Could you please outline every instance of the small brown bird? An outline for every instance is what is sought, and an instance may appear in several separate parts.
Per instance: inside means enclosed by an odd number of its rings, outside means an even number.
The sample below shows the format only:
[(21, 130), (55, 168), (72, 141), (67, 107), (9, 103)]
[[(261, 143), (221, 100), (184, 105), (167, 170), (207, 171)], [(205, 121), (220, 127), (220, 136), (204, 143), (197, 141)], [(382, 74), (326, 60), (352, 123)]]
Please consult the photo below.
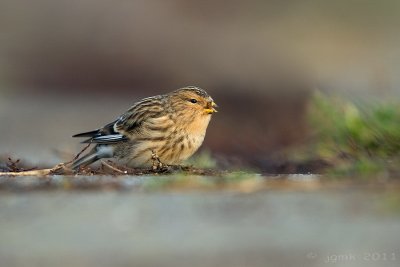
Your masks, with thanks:
[(103, 158), (116, 158), (129, 167), (145, 167), (153, 165), (155, 156), (161, 163), (174, 165), (179, 164), (193, 155), (202, 144), (212, 114), (216, 112), (216, 105), (213, 100), (203, 89), (192, 86), (188, 86), (166, 94), (145, 98), (135, 104), (126, 112), (114, 121), (97, 130), (78, 134), (72, 137), (90, 137), (81, 143), (97, 144), (90, 152), (72, 163), (72, 168), (76, 170), (81, 166), (85, 166)]

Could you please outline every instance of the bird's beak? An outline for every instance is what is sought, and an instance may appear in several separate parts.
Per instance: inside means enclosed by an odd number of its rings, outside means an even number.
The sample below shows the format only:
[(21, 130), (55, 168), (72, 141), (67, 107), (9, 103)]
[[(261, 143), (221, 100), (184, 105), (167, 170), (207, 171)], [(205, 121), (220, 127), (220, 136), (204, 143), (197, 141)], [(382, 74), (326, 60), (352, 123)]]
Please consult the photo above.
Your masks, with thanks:
[(210, 114), (215, 113), (218, 111), (215, 108), (219, 106), (214, 102), (212, 101), (211, 103), (210, 101), (205, 109), (206, 114)]

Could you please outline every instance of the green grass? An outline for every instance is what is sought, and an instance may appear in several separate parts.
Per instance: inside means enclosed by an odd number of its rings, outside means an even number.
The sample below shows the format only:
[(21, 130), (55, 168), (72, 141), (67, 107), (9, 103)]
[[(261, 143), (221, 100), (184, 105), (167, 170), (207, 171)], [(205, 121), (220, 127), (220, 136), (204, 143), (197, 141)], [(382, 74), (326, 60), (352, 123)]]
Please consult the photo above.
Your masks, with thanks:
[(213, 158), (209, 150), (203, 150), (199, 152), (198, 152), (194, 155), (186, 162), (185, 161), (186, 164), (195, 166), (198, 168), (213, 169), (217, 167), (217, 162), (215, 158)]
[(314, 145), (312, 147), (312, 153), (314, 157), (318, 157), (326, 160), (331, 163), (332, 167), (329, 172), (334, 174), (347, 175), (389, 174), (395, 172), (399, 172), (400, 154), (400, 103), (387, 101), (386, 103), (366, 103), (359, 105), (339, 97), (328, 96), (316, 91), (313, 97), (309, 111), (309, 119), (313, 134)]

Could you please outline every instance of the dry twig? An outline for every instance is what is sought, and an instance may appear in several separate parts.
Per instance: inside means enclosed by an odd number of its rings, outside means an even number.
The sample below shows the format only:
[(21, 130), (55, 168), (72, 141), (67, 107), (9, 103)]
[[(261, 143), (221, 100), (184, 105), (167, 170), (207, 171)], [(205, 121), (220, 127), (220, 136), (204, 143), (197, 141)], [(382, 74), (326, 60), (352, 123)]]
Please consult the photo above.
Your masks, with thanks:
[(104, 161), (101, 161), (101, 162), (103, 165), (104, 166), (118, 173), (122, 174), (126, 174), (128, 173), (127, 171), (123, 171), (109, 164)]
[(70, 172), (70, 170), (66, 167), (64, 163), (59, 163), (61, 164), (58, 164), (52, 168), (23, 171), (22, 171), (0, 172), (0, 176), (43, 176), (59, 174), (65, 174)]

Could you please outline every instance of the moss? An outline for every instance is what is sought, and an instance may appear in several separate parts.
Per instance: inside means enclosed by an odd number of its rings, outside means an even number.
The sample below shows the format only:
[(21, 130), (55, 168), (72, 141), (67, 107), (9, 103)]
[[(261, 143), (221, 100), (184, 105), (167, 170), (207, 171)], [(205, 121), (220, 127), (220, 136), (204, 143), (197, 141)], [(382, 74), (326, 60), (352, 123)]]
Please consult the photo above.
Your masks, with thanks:
[(359, 105), (339, 97), (328, 96), (316, 91), (313, 97), (309, 111), (309, 119), (313, 134), (312, 153), (314, 157), (322, 158), (330, 162), (332, 167), (328, 172), (340, 175), (367, 175), (372, 174), (398, 172), (399, 167), (391, 163), (398, 162), (400, 158), (400, 104), (395, 102), (375, 103), (366, 103)]

